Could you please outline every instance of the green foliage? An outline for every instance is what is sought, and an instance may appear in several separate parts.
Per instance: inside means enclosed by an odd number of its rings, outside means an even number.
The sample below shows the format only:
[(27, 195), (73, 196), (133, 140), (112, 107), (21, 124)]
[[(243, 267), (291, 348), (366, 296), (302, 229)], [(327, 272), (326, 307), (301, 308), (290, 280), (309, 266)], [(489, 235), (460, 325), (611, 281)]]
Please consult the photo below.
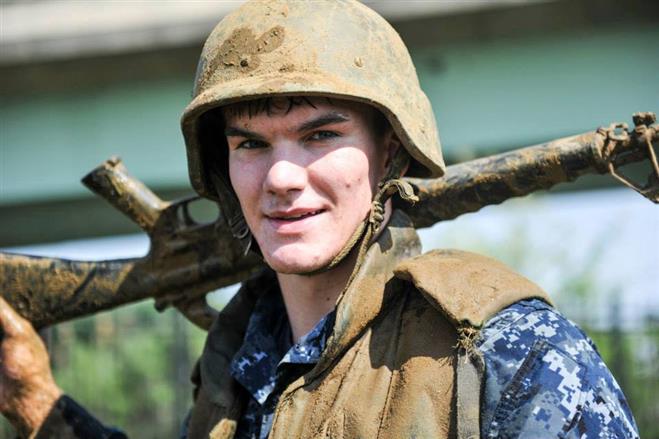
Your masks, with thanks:
[[(132, 437), (143, 438), (175, 437), (184, 413), (174, 413), (174, 407), (189, 407), (192, 402), (192, 387), (188, 382), (178, 383), (175, 375), (177, 366), (190, 372), (203, 343), (204, 333), (186, 322), (176, 311), (171, 310), (159, 315), (150, 304), (144, 303), (106, 314), (61, 325), (55, 329), (54, 343), (51, 349), (56, 380), (62, 388), (107, 424), (119, 426)], [(186, 333), (184, 338), (174, 336), (174, 325)], [(182, 324), (172, 325), (173, 319), (179, 319)], [(187, 353), (182, 357), (176, 355), (177, 351)], [(175, 341), (186, 346), (174, 346)]]
[(627, 398), (640, 430), (641, 437), (654, 438), (659, 437), (659, 425), (656, 421), (659, 417), (659, 401), (657, 397), (659, 390), (659, 354), (657, 350), (659, 346), (659, 321), (649, 318), (642, 330), (623, 332), (616, 329), (605, 331), (586, 328), (587, 332), (595, 343), (602, 357), (614, 375)]

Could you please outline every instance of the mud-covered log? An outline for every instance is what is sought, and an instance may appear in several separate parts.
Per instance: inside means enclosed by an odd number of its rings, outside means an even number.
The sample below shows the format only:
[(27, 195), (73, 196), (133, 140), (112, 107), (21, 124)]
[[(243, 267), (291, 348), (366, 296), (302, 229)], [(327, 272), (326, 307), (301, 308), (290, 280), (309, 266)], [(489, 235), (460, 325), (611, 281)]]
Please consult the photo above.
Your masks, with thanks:
[(0, 272), (3, 297), (38, 328), (84, 316), (148, 298), (156, 298), (160, 306), (173, 305), (184, 296), (187, 301), (202, 297), (208, 292), (238, 282), (259, 266), (259, 259), (252, 257), (233, 262), (221, 257), (209, 258), (200, 263), (195, 259), (190, 259), (187, 263), (161, 264), (149, 259), (136, 259), (101, 261), (79, 261), (4, 253), (0, 253)]
[[(85, 183), (136, 222), (148, 233), (151, 244), (149, 252), (144, 258), (106, 261), (75, 261), (63, 259), (20, 255), (0, 252), (0, 286), (3, 297), (38, 328), (148, 298), (154, 298), (159, 309), (175, 304), (180, 309), (195, 309), (185, 304), (201, 298), (210, 291), (238, 282), (260, 267), (260, 259), (255, 255), (243, 256), (241, 248), (221, 219), (211, 223), (201, 224), (194, 221), (189, 212), (189, 205), (197, 199), (191, 198), (169, 203), (162, 202), (140, 182), (129, 174), (118, 159), (113, 158), (105, 162), (85, 177)], [(194, 321), (200, 326), (207, 326), (207, 322)]]
[[(166, 203), (160, 200), (140, 182), (129, 175), (118, 159), (110, 159), (84, 178), (86, 184), (143, 227), (149, 235), (152, 244), (148, 255), (140, 259), (89, 262), (0, 253), (0, 285), (2, 296), (37, 327), (41, 327), (152, 297), (160, 309), (173, 304), (181, 310), (199, 309), (188, 305), (203, 298), (207, 292), (240, 281), (262, 265), (255, 254), (242, 255), (243, 250), (221, 218), (209, 224), (198, 224), (189, 215), (189, 205), (195, 198)], [(426, 227), (490, 205), (574, 180), (585, 174), (608, 173), (653, 201), (659, 203), (659, 167), (653, 145), (659, 141), (659, 130), (652, 113), (639, 113), (634, 116), (636, 128), (630, 133), (624, 124), (617, 124), (588, 133), (450, 166), (443, 178), (432, 180), (409, 180), (418, 188), (419, 200), (414, 206), (402, 205), (418, 227)], [(641, 161), (649, 161), (652, 172), (646, 184), (634, 183), (619, 173), (620, 166)], [(197, 321), (190, 313), (186, 316), (205, 328), (208, 321)]]
[(434, 180), (412, 180), (418, 190), (420, 201), (411, 207), (401, 206), (413, 219), (416, 227), (428, 227), (438, 222), (453, 219), (463, 214), (476, 211), (487, 205), (498, 204), (511, 198), (523, 196), (539, 190), (546, 190), (557, 184), (572, 181), (585, 174), (596, 173), (598, 168), (593, 151), (602, 141), (602, 137), (595, 132), (584, 135), (572, 137), (545, 144), (466, 162), (448, 167), (446, 174), (443, 178)]
[[(111, 306), (119, 305), (148, 297), (148, 289), (140, 288), (134, 283), (133, 288), (116, 288), (122, 285), (134, 268), (138, 260), (123, 260), (92, 262), (64, 260), (60, 259), (4, 253), (0, 257), (0, 267), (2, 267), (2, 281), (3, 295), (15, 308), (21, 314), (28, 317), (36, 327), (99, 311)], [(148, 281), (145, 280), (143, 287), (149, 288)], [(111, 300), (106, 299), (111, 295)]]
[(82, 183), (93, 192), (103, 198), (116, 208), (127, 216), (145, 231), (150, 232), (156, 225), (161, 213), (169, 204), (164, 202), (141, 182), (130, 175), (119, 158), (114, 157), (107, 160), (83, 178)]
[[(659, 141), (659, 131), (656, 125), (651, 125), (655, 120), (653, 113), (637, 113), (635, 117), (636, 129), (631, 133), (616, 131), (625, 128), (623, 124), (616, 124), (591, 132), (556, 140), (543, 144), (519, 149), (450, 166), (443, 178), (431, 180), (415, 179), (410, 180), (418, 189), (419, 201), (412, 206), (402, 204), (397, 206), (407, 212), (413, 220), (417, 228), (429, 227), (438, 222), (453, 219), (463, 214), (477, 211), (485, 206), (499, 204), (511, 198), (523, 196), (541, 190), (546, 190), (560, 183), (571, 182), (586, 174), (605, 174), (627, 164), (649, 160), (655, 172), (651, 179), (656, 178), (659, 171), (651, 144)], [(656, 204), (659, 199), (655, 182), (650, 181), (638, 190)]]

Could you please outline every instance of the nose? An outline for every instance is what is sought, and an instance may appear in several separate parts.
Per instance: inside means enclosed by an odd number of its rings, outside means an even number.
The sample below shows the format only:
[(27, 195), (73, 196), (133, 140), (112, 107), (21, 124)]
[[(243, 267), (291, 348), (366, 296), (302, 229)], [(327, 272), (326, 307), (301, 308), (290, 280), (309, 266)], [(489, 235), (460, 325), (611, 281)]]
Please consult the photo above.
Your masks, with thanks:
[(307, 173), (306, 169), (299, 159), (289, 152), (284, 154), (278, 154), (273, 157), (272, 164), (269, 169), (264, 180), (264, 190), (276, 196), (285, 196), (289, 195), (293, 192), (302, 191), (307, 183)]

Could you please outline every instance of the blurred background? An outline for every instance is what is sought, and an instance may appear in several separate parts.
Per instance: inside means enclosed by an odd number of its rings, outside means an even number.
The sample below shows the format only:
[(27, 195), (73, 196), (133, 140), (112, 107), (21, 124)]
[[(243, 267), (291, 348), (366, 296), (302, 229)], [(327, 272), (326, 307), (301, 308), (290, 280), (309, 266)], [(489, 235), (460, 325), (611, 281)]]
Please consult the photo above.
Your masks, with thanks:
[[(166, 200), (190, 194), (184, 147), (178, 124), (180, 113), (190, 99), (194, 72), (203, 41), (216, 22), (240, 1), (122, 1), (2, 0), (0, 38), (0, 247), (6, 250), (79, 259), (104, 259), (145, 255), (149, 241), (132, 222), (85, 190), (78, 180), (102, 161), (114, 155), (121, 156), (130, 171)], [(366, 1), (395, 25), (412, 52), (423, 87), (432, 102), (449, 164), (595, 129), (615, 121), (630, 123), (633, 111), (659, 111), (659, 2), (602, 0), (490, 1)], [(655, 205), (606, 176), (596, 176), (467, 215), (422, 231), (424, 248), (451, 247), (481, 252), (504, 261), (548, 290), (563, 313), (580, 324), (594, 340), (630, 401), (643, 438), (659, 438), (659, 266), (659, 215)], [(46, 334), (58, 383), (106, 423), (119, 426), (135, 438), (174, 437), (192, 401), (188, 375), (203, 346), (204, 335), (173, 310), (158, 314), (149, 301), (52, 327)], [(222, 307), (234, 288), (209, 295), (212, 305)], [(1, 419), (0, 438), (13, 437), (7, 422)]]

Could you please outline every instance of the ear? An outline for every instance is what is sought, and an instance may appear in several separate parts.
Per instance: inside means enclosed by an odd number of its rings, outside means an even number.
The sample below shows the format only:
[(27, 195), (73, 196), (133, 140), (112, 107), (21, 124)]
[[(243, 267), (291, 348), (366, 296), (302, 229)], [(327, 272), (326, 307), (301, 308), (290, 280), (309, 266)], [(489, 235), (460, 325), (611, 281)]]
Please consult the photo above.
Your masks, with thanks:
[[(388, 126), (383, 137), (383, 144), (385, 152), (386, 159), (384, 165), (385, 175), (387, 174), (389, 169), (391, 166), (395, 156), (399, 149), (403, 147), (401, 142), (391, 126)], [(406, 174), (409, 167), (409, 162), (405, 167), (397, 177), (401, 177)]]

